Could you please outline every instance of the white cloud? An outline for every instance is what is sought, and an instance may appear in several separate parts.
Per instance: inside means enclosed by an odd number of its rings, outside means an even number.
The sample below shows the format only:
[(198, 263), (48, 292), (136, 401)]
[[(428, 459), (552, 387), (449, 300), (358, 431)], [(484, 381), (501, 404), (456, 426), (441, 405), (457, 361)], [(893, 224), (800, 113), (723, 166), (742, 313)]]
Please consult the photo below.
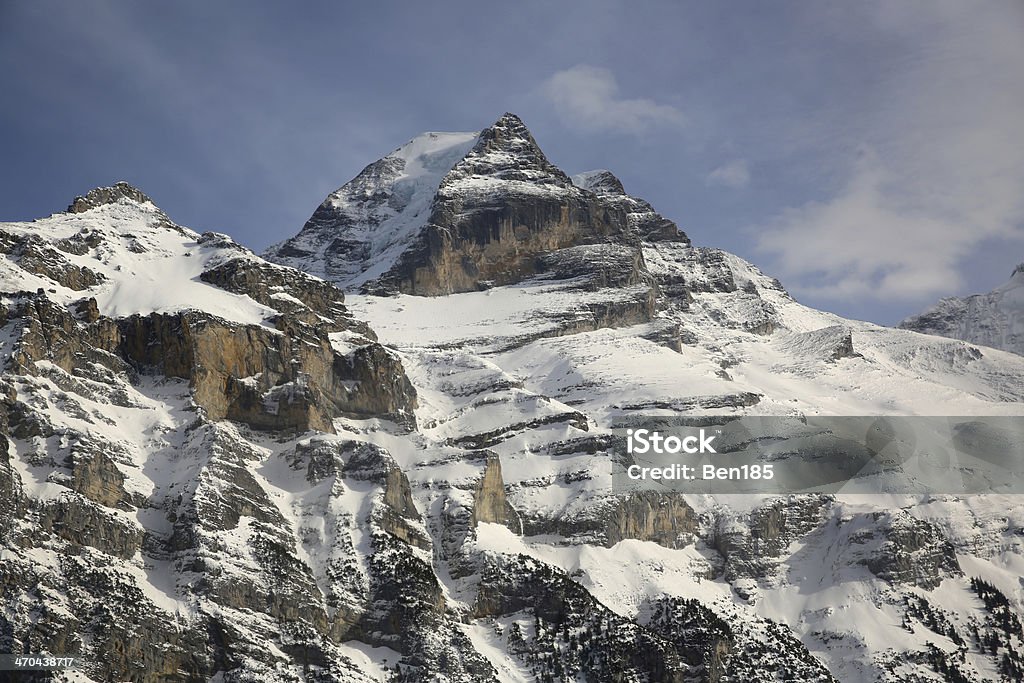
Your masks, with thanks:
[(585, 65), (578, 65), (554, 74), (543, 83), (543, 93), (551, 101), (559, 115), (567, 123), (592, 130), (615, 130), (639, 133), (653, 125), (679, 125), (684, 123), (684, 116), (677, 108), (645, 98), (624, 98), (620, 96), (617, 82), (613, 73), (607, 69)]
[(719, 185), (737, 189), (745, 187), (749, 184), (750, 178), (749, 163), (744, 159), (737, 159), (724, 164), (714, 169), (708, 176), (706, 181), (708, 185)]
[(782, 272), (797, 279), (795, 290), (835, 299), (862, 297), (911, 299), (934, 294), (954, 292), (963, 283), (955, 265), (972, 246), (976, 235), (956, 222), (937, 217), (930, 210), (904, 205), (887, 187), (892, 179), (875, 155), (867, 154), (858, 165), (843, 192), (824, 202), (812, 202), (785, 212), (758, 237), (758, 248), (775, 254)]
[(965, 260), (986, 240), (1024, 240), (1024, 146), (1020, 140), (1020, 123), (1024, 118), (1024, 45), (1018, 30), (1024, 23), (1024, 8), (1016, 4), (921, 3), (912, 11), (896, 10), (891, 2), (874, 4), (869, 28), (907, 51), (857, 95), (873, 103), (865, 118), (850, 129), (835, 128), (834, 147), (859, 147), (863, 154), (838, 171), (842, 180), (828, 198), (787, 209), (759, 229), (757, 248), (774, 256), (781, 275), (794, 291), (839, 300), (855, 297), (878, 300), (913, 299), (957, 293), (964, 282), (961, 271)]

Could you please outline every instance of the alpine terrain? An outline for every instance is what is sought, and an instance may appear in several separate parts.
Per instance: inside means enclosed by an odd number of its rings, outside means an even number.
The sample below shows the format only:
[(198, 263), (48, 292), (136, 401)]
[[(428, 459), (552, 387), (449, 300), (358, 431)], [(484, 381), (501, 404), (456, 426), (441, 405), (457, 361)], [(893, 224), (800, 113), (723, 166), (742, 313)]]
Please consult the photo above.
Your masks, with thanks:
[[(1024, 416), (1024, 357), (962, 341), (842, 319), (798, 304), (777, 281), (735, 255), (698, 245), (606, 170), (569, 176), (549, 161), (520, 119), (508, 113), (479, 133), (424, 133), (368, 167), (325, 200), (298, 234), (257, 256), (222, 234), (181, 227), (126, 182), (90, 191), (63, 212), (33, 221), (0, 224), (0, 354), (0, 652), (77, 656), (76, 670), (38, 674), (40, 680), (111, 681), (507, 682), (1018, 681), (1024, 677), (1024, 497), (1007, 493), (812, 491), (793, 495), (620, 487), (612, 470), (628, 462), (624, 429), (663, 424), (714, 425), (743, 416), (805, 421), (820, 416)], [(772, 456), (780, 469), (797, 456), (782, 449)], [(1009, 440), (1004, 451), (1019, 459), (1023, 440)]]
[(1024, 262), (1015, 268), (1009, 280), (989, 293), (972, 295), (964, 298), (954, 297), (943, 298), (938, 303), (919, 315), (910, 317), (899, 323), (898, 327), (962, 340), (1024, 355)]

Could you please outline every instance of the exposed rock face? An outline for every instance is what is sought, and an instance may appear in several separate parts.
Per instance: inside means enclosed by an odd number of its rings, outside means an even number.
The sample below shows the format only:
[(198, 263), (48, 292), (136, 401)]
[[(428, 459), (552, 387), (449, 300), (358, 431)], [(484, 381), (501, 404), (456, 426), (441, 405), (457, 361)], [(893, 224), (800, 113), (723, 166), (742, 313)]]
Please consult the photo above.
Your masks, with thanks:
[(133, 557), (142, 547), (143, 529), (137, 525), (112, 513), (104, 507), (78, 496), (66, 495), (43, 506), (38, 513), (38, 525), (42, 531), (54, 533), (65, 541), (94, 548), (106, 554), (125, 559)]
[(639, 246), (629, 229), (625, 212), (575, 188), (567, 176), (549, 163), (519, 118), (505, 114), (496, 124), (482, 132), (476, 145), (441, 181), (429, 221), (413, 245), (372, 289), (395, 290), (413, 294), (434, 295), (477, 290), (483, 282), (490, 286), (516, 282), (540, 272), (538, 256), (569, 247), (610, 241), (635, 249)]
[[(92, 253), (98, 262), (115, 250), (107, 235), (84, 230), (55, 241), (17, 233), (4, 242), (20, 270), (93, 295), (63, 303), (46, 292), (6, 291), (0, 312), (5, 367), (0, 418), (0, 517), (3, 547), (58, 559), (44, 568), (13, 555), (0, 562), (0, 590), (9, 609), (0, 618), (0, 649), (7, 652), (56, 652), (83, 657), (94, 680), (197, 681), (227, 674), (225, 680), (305, 680), (281, 667), (292, 660), (318, 666), (318, 680), (371, 681), (334, 644), (359, 633), (368, 642), (402, 646), (410, 669), (438, 670), (459, 642), (466, 651), (459, 660), (491, 671), (453, 626), (434, 576), (412, 549), (430, 549), (406, 476), (384, 449), (355, 448), (337, 455), (333, 491), (339, 501), (354, 488), (369, 492), (372, 505), (353, 516), (321, 510), (340, 524), (331, 534), (351, 538), (355, 529), (373, 529), (370, 546), (388, 557), (350, 577), (354, 591), (338, 576), (328, 605), (317, 582), (331, 583), (320, 564), (303, 557), (289, 520), (255, 464), (266, 462), (270, 451), (245, 439), (226, 420), (270, 431), (280, 440), (291, 431), (333, 431), (333, 417), (396, 421), (399, 433), (414, 426), (415, 393), (396, 355), (375, 342), (372, 330), (348, 316), (340, 291), (325, 282), (261, 262), (224, 236), (176, 229), (172, 242), (197, 245), (177, 258), (207, 258), (211, 264), (199, 279), (268, 307), (263, 325), (229, 320), (196, 309), (109, 317), (97, 302), (105, 278), (79, 281), (73, 257)], [(115, 217), (134, 217), (132, 203), (145, 199), (118, 188), (79, 199), (71, 210), (88, 216), (116, 203)], [(12, 465), (14, 456), (57, 492), (40, 496)], [(124, 236), (128, 251), (146, 254), (162, 233)], [(163, 574), (160, 590), (140, 591), (149, 571)], [(414, 571), (425, 579), (417, 601), (409, 601)], [(109, 435), (137, 429), (150, 435), (121, 441)], [(172, 405), (186, 417), (167, 420), (163, 408)], [(278, 646), (266, 648), (269, 632)], [(139, 230), (168, 229), (160, 223)]]
[(620, 180), (607, 170), (596, 170), (573, 176), (573, 182), (578, 186), (598, 194), (610, 204), (625, 211), (631, 228), (647, 241), (669, 241), (690, 244), (689, 238), (670, 220), (658, 214), (648, 202), (631, 196), (627, 194)]
[(482, 477), (476, 485), (474, 489), (471, 523), (474, 527), (481, 522), (502, 524), (507, 526), (515, 532), (521, 532), (521, 526), (518, 514), (506, 500), (504, 483), (501, 472), (501, 465), (499, 455), (492, 453), (487, 453)]
[[(770, 335), (780, 328), (776, 301), (790, 299), (779, 281), (766, 276), (753, 266), (721, 250), (690, 246), (681, 242), (646, 242), (643, 251), (646, 264), (656, 283), (661, 296), (659, 302), (664, 309), (688, 314), (698, 320), (706, 318), (709, 323), (761, 335)], [(699, 339), (702, 330), (691, 327), (688, 336)]]
[(452, 445), (475, 449), (487, 448), (503, 441), (515, 434), (546, 425), (560, 423), (567, 423), (584, 431), (589, 427), (585, 416), (575, 411), (565, 411), (552, 413), (526, 421), (501, 426), (488, 432), (469, 434), (459, 437), (451, 441)]
[[(261, 261), (241, 257), (224, 262), (204, 271), (201, 276), (202, 280), (234, 293), (246, 295), (258, 302), (283, 313), (298, 316), (309, 311), (324, 318), (343, 321), (354, 327), (358, 324), (350, 318), (343, 304), (344, 300), (343, 294), (333, 285), (302, 273), (284, 270)], [(215, 233), (205, 233), (202, 239), (208, 242), (218, 237)], [(303, 322), (314, 325), (318, 320), (304, 315)], [(359, 331), (368, 337), (373, 334), (363, 325)]]
[[(421, 516), (413, 499), (410, 483), (405, 474), (385, 449), (363, 442), (345, 442), (332, 444), (336, 449), (332, 464), (335, 468), (342, 463), (342, 468), (333, 472), (356, 481), (370, 481), (381, 487), (383, 492), (383, 506), (379, 520), (383, 530), (404, 542), (425, 549), (430, 549), (430, 540), (414, 522), (422, 522)], [(296, 453), (306, 450), (300, 446)]]
[[(365, 418), (373, 416), (385, 418), (410, 427), (415, 425), (416, 391), (406, 376), (401, 362), (396, 355), (379, 343), (360, 346), (346, 356), (335, 356), (332, 367), (336, 383), (334, 388), (345, 401), (338, 406), (342, 414)], [(348, 388), (353, 381), (355, 386)]]
[(67, 209), (67, 213), (82, 213), (102, 205), (115, 203), (123, 199), (139, 203), (152, 203), (151, 199), (138, 189), (126, 182), (120, 181), (111, 186), (94, 188), (85, 195), (76, 197)]
[[(8, 313), (13, 317), (24, 317), (25, 330), (13, 358), (15, 368), (35, 373), (37, 361), (51, 361), (68, 373), (100, 365), (114, 372), (153, 373), (190, 380), (195, 401), (211, 419), (234, 419), (258, 428), (333, 431), (331, 420), (338, 416), (383, 416), (406, 425), (414, 424), (415, 392), (396, 357), (380, 345), (361, 336), (369, 330), (362, 324), (350, 324), (335, 288), (315, 280), (317, 286), (308, 308), (295, 298), (296, 305), (307, 311), (316, 309), (339, 316), (311, 325), (288, 313), (276, 318), (277, 331), (267, 327), (232, 323), (201, 312), (137, 315), (115, 321), (95, 313), (80, 320), (41, 297), (25, 299)], [(338, 330), (350, 332), (359, 343), (345, 355), (334, 349), (328, 334)], [(322, 294), (320, 285), (329, 289), (334, 298)]]
[(725, 576), (730, 579), (743, 578), (764, 579), (772, 576), (778, 566), (779, 561), (790, 544), (802, 538), (824, 523), (831, 505), (831, 498), (826, 496), (791, 496), (784, 499), (777, 499), (751, 512), (745, 521), (729, 514), (724, 515), (716, 520), (710, 542), (725, 559)]
[[(487, 567), (473, 612), (477, 617), (500, 617), (529, 609), (535, 615), (530, 629), (515, 623), (506, 637), (511, 651), (535, 663), (533, 670), (540, 681), (549, 676), (564, 676), (570, 679), (584, 674), (597, 680), (630, 680), (636, 678), (663, 682), (744, 680), (764, 683), (792, 676), (791, 680), (833, 682), (834, 678), (800, 641), (770, 621), (730, 623), (695, 600), (661, 598), (640, 610), (646, 615), (642, 628), (607, 609), (561, 571), (530, 558), (521, 556)], [(560, 653), (555, 659), (538, 656), (551, 650)]]
[[(576, 543), (586, 543), (611, 547), (621, 541), (629, 539), (654, 542), (667, 548), (682, 548), (694, 543), (699, 527), (699, 517), (681, 495), (652, 491), (639, 491), (609, 496), (594, 500), (581, 509), (559, 510), (553, 514), (527, 514), (522, 516), (523, 530), (528, 535), (558, 534)], [(566, 473), (567, 484), (587, 480), (588, 473)]]
[(380, 415), (408, 425), (414, 418), (415, 392), (404, 375), (399, 360), (378, 344), (369, 343), (344, 356), (333, 349), (328, 339), (297, 322), (287, 335), (260, 326), (242, 326), (195, 312), (134, 316), (115, 322), (103, 318), (85, 326), (76, 337), (74, 333), (80, 324), (64, 311), (45, 322), (39, 316), (40, 307), (30, 305), (25, 309), (29, 314), (29, 334), (25, 337), (18, 356), (22, 363), (50, 359), (69, 373), (83, 360), (97, 361), (116, 372), (125, 370), (183, 378), (192, 382), (195, 403), (204, 408), (211, 419), (235, 419), (260, 429), (284, 429), (333, 431), (331, 418), (342, 415)]
[(86, 439), (79, 439), (71, 446), (68, 464), (72, 472), (71, 488), (91, 500), (109, 508), (129, 507), (134, 501), (124, 487), (124, 477), (113, 460), (100, 445), (91, 443)]
[[(201, 681), (214, 673), (209, 659), (195, 656), (206, 646), (206, 628), (182, 630), (172, 616), (153, 609), (142, 592), (129, 581), (103, 567), (103, 558), (87, 551), (77, 554), (69, 553), (60, 558), (60, 572), (80, 588), (69, 596), (65, 603), (56, 601), (62, 586), (52, 576), (27, 563), (0, 563), (0, 589), (8, 599), (25, 583), (35, 586), (34, 593), (6, 603), (15, 623), (33, 613), (36, 626), (27, 632), (17, 632), (17, 640), (12, 642), (10, 632), (0, 631), (0, 640), (7, 652), (60, 652), (102, 662), (103, 670), (112, 679), (132, 679), (145, 683)], [(83, 628), (92, 628), (91, 638), (85, 643), (79, 634)], [(73, 615), (92, 615), (89, 619), (80, 619)], [(216, 630), (215, 621), (209, 628)]]
[[(430, 296), (472, 291), (519, 282), (540, 275), (553, 280), (576, 280), (591, 290), (640, 284), (653, 286), (639, 247), (641, 240), (669, 240), (688, 245), (686, 236), (644, 202), (626, 195), (615, 176), (593, 176), (577, 184), (549, 162), (519, 117), (508, 113), (479, 134), (427, 134), (372, 165), (323, 203), (298, 236), (268, 250), (267, 257), (285, 263), (322, 263), (322, 273), (349, 288), (361, 284), (364, 291), (375, 293), (400, 292)], [(377, 265), (357, 267), (359, 261)]]
[[(7, 529), (14, 519), (24, 513), (24, 503), (22, 497), (22, 488), (20, 478), (14, 470), (11, 464), (10, 447), (10, 441), (4, 436), (0, 435), (0, 523)], [(0, 417), (6, 421), (7, 411), (0, 411)], [(2, 430), (4, 434), (9, 433), (6, 424)]]
[[(596, 601), (586, 590), (559, 571), (529, 558), (520, 556), (487, 568), (474, 608), (476, 617), (500, 617), (530, 608), (536, 616), (536, 624), (528, 639), (522, 631), (513, 634), (511, 645), (520, 653), (558, 651), (562, 656), (547, 663), (541, 660), (538, 675), (557, 673), (574, 678), (585, 672), (605, 680), (627, 680), (642, 676), (647, 672), (657, 672), (655, 680), (671, 683), (682, 683), (690, 669), (674, 646), (659, 636), (615, 614)], [(568, 632), (585, 634), (585, 638), (570, 640), (567, 636)]]
[(367, 166), (355, 178), (332, 194), (320, 205), (298, 235), (270, 248), (266, 253), (272, 260), (304, 269), (347, 288), (354, 288), (390, 268), (397, 253), (407, 248), (429, 216), (435, 193), (442, 178), (477, 142), (478, 133), (427, 133), (412, 140), (387, 156)]
[(105, 281), (105, 277), (87, 267), (73, 263), (58, 249), (48, 244), (44, 240), (31, 235), (21, 236), (5, 233), (0, 235), (0, 253), (10, 254), (20, 267), (29, 272), (47, 278), (64, 287), (78, 291), (86, 290)]
[(655, 542), (666, 547), (674, 548), (686, 546), (693, 542), (693, 534), (697, 528), (697, 516), (691, 507), (679, 495), (663, 494), (652, 491), (643, 491), (617, 499), (615, 507), (609, 517), (606, 543), (610, 546), (624, 539), (636, 539)]
[(936, 588), (945, 577), (963, 575), (954, 548), (934, 524), (924, 520), (915, 519), (901, 510), (897, 514), (873, 513), (872, 519), (882, 525), (878, 531), (866, 532), (857, 536), (855, 542), (875, 545), (880, 535), (884, 540), (864, 562), (873, 574), (888, 581), (919, 586), (926, 589)]
[(816, 357), (827, 362), (833, 362), (843, 358), (850, 358), (859, 354), (855, 353), (851, 329), (840, 326), (832, 326), (816, 330), (790, 335), (784, 338), (780, 343), (782, 347), (799, 353), (804, 357)]
[(77, 320), (65, 309), (53, 303), (43, 295), (17, 298), (7, 313), (8, 318), (20, 319), (23, 325), (20, 338), (14, 346), (10, 361), (11, 371), (18, 373), (38, 374), (38, 361), (49, 361), (67, 373), (79, 368), (84, 373), (92, 372), (97, 365), (115, 373), (127, 372), (130, 366), (113, 352), (121, 340), (117, 324), (106, 317), (87, 324)]
[[(334, 476), (333, 496), (343, 500), (347, 486), (370, 483), (379, 490), (366, 521), (330, 516), (348, 527), (340, 536), (345, 552), (335, 555), (329, 572), (333, 579), (333, 592), (328, 599), (337, 612), (330, 629), (332, 638), (339, 641), (355, 638), (377, 645), (389, 647), (404, 654), (409, 680), (423, 680), (436, 670), (450, 671), (457, 680), (489, 680), (494, 671), (485, 658), (475, 652), (450, 616), (440, 587), (430, 567), (412, 548), (431, 550), (431, 541), (420, 523), (421, 518), (412, 498), (409, 481), (386, 451), (367, 443), (346, 441), (322, 441), (295, 449), (295, 464), (307, 463), (307, 477), (318, 480)], [(365, 575), (355, 560), (356, 547), (350, 543), (358, 525), (370, 525), (370, 539), (373, 549)], [(447, 661), (454, 654), (459, 661)]]
[(646, 625), (680, 649), (684, 660), (701, 674), (700, 680), (718, 683), (727, 672), (729, 656), (734, 645), (733, 631), (725, 621), (695, 600), (681, 600), (677, 598), (661, 598), (651, 605), (650, 618)]
[(609, 287), (621, 288), (644, 284), (650, 286), (654, 281), (647, 272), (640, 250), (623, 249), (620, 245), (610, 244), (596, 244), (570, 247), (543, 254), (539, 258), (540, 269), (554, 280), (577, 280), (579, 287), (591, 291)]
[(779, 680), (780, 675), (791, 680), (828, 682), (832, 683), (836, 680), (824, 665), (810, 653), (800, 640), (770, 620), (755, 620), (747, 622), (728, 622), (696, 600), (673, 598), (660, 598), (650, 606), (650, 616), (646, 626), (675, 645), (689, 666), (694, 668), (694, 679), (712, 682), (738, 680), (755, 682)]
[[(170, 316), (155, 314), (130, 318), (121, 322), (121, 352), (138, 370), (191, 380), (196, 403), (204, 408), (211, 419), (234, 419), (258, 428), (332, 431), (331, 418), (342, 414), (372, 411), (380, 396), (377, 386), (360, 395), (357, 387), (349, 388), (345, 383), (356, 381), (356, 369), (387, 376), (401, 369), (397, 362), (387, 365), (388, 354), (381, 351), (372, 354), (382, 365), (370, 368), (334, 352), (328, 340), (321, 337), (280, 334), (262, 327), (233, 325), (199, 314), (186, 313)], [(402, 409), (408, 409), (409, 417), (414, 394), (405, 394)]]

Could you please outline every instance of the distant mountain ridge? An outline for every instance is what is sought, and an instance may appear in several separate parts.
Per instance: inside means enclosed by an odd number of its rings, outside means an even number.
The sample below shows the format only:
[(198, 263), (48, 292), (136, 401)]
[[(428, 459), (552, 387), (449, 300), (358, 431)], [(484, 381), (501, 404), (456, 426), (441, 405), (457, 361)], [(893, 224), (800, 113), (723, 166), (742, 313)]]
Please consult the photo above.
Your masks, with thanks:
[(897, 324), (899, 328), (948, 337), (1024, 355), (1024, 262), (1014, 269), (1009, 280), (990, 292), (963, 297), (952, 297), (944, 298), (922, 313), (909, 317)]

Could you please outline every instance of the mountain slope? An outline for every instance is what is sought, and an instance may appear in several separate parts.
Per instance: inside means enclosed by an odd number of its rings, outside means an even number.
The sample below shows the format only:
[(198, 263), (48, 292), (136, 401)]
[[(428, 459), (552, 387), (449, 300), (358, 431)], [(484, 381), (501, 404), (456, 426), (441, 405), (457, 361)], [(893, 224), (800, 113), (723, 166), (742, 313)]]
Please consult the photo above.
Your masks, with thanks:
[(986, 346), (1024, 355), (1024, 263), (1015, 269), (1007, 282), (988, 293), (969, 296), (964, 298), (954, 297), (945, 298), (921, 314), (907, 318), (898, 324), (898, 328), (959, 339)]
[[(684, 424), (723, 428), (761, 416), (799, 425), (824, 452), (795, 450), (778, 433), (750, 444), (782, 471), (834, 456), (856, 458), (860, 443), (815, 427), (817, 415), (908, 415), (1019, 416), (1024, 414), (1024, 358), (967, 343), (850, 321), (800, 305), (773, 279), (733, 254), (692, 245), (679, 230), (605, 171), (570, 178), (549, 163), (521, 121), (508, 115), (480, 134), (428, 134), (370, 167), (326, 202), (299, 235), (268, 253), (313, 275), (264, 261), (220, 235), (177, 227), (139, 191), (126, 185), (95, 190), (65, 212), (30, 223), (1, 224), (3, 384), (0, 405), (0, 649), (80, 655), (80, 680), (195, 681), (973, 681), (1020, 680), (1024, 506), (1018, 496), (903, 487), (868, 496), (839, 487), (802, 493), (623, 486), (615, 471), (627, 462), (625, 427)], [(872, 440), (862, 436), (888, 468), (935, 461), (924, 440)], [(1011, 461), (1024, 442), (1011, 432), (999, 435)], [(362, 292), (346, 296), (316, 274)]]
[(317, 209), (298, 235), (268, 249), (267, 255), (286, 265), (300, 264), (308, 271), (345, 287), (379, 276), (390, 268), (396, 258), (411, 242), (426, 223), (431, 211), (431, 203), (443, 178), (478, 141), (476, 133), (426, 133), (415, 138), (382, 159), (368, 166), (354, 179), (329, 196)]

